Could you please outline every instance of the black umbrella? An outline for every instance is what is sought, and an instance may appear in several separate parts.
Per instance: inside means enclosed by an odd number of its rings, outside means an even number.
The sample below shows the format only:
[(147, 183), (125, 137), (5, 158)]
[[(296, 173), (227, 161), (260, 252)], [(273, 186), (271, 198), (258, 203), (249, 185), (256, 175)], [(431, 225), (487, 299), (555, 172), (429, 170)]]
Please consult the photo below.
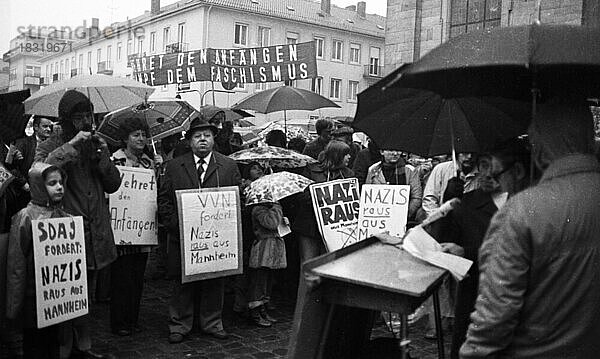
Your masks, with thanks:
[(428, 89), (436, 92), (447, 98), (466, 96), (499, 96), (527, 100), (532, 99), (532, 94), (538, 94), (542, 97), (534, 96), (534, 101), (558, 95), (563, 96), (576, 96), (581, 98), (596, 97), (600, 94), (600, 28), (566, 25), (545, 25), (533, 24), (525, 26), (503, 27), (471, 32), (452, 39), (434, 49), (389, 80), (383, 87), (397, 86)]
[(383, 89), (383, 85), (397, 74), (393, 73), (381, 81), (370, 87), (358, 95), (358, 107), (352, 127), (364, 132), (375, 141), (380, 148), (406, 151), (426, 157), (454, 152), (481, 152), (493, 146), (496, 142), (523, 134), (527, 128), (530, 116), (530, 105), (526, 102), (496, 97), (459, 97), (447, 99), (431, 91), (398, 87)]
[(7, 144), (19, 138), (24, 137), (25, 133), (24, 131), (29, 119), (24, 116), (24, 108), (23, 101), (30, 96), (30, 89), (26, 90), (16, 91), (3, 94), (0, 94), (0, 138)]

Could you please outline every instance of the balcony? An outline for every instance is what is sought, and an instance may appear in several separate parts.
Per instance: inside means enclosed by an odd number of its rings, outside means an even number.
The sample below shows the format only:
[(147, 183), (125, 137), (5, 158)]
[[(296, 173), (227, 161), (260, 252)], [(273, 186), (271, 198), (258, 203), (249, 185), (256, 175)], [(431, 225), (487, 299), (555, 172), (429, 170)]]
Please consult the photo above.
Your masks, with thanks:
[(35, 85), (39, 86), (42, 82), (40, 77), (38, 76), (24, 76), (23, 80), (23, 84), (26, 85)]
[(112, 75), (113, 73), (112, 66), (112, 62), (110, 61), (101, 61), (103, 62), (99, 62), (98, 65), (97, 73), (100, 74)]
[(368, 78), (382, 78), (383, 76), (383, 66), (368, 65), (364, 65), (364, 72), (363, 77)]
[(188, 43), (183, 43), (177, 42), (179, 43), (173, 43), (165, 46), (165, 52), (168, 53), (172, 53), (183, 52), (188, 51)]
[(54, 73), (52, 76), (52, 82), (60, 81), (59, 80), (59, 75), (58, 73)]

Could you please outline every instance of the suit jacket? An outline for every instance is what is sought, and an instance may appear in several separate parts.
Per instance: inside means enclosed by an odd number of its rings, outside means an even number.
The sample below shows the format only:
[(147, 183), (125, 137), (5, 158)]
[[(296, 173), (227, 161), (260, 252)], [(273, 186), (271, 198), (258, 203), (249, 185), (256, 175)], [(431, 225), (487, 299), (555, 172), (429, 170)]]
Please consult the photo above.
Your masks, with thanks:
[[(175, 191), (185, 189), (194, 189), (199, 188), (196, 166), (192, 152), (188, 152), (168, 162), (165, 171), (159, 190), (158, 201), (159, 222), (168, 229), (171, 241), (169, 245), (169, 252), (176, 251), (173, 255), (169, 255), (169, 272), (180, 274), (180, 263), (179, 246), (180, 240), (178, 211)], [(235, 161), (217, 152), (213, 152), (205, 174), (202, 188), (210, 188), (232, 186), (239, 186), (241, 182), (241, 175)]]

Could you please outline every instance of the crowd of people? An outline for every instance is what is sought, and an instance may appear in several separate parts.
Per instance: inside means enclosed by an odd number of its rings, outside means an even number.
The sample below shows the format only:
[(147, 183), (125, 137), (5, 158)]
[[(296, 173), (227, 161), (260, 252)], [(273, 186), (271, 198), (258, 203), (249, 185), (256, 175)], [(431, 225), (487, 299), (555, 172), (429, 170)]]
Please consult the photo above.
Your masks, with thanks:
[[(36, 117), (33, 124), (34, 135), (15, 141), (0, 162), (0, 233), (8, 238), (8, 255), (3, 263), (0, 308), (9, 320), (1, 322), (2, 341), (22, 335), (22, 355), (27, 358), (107, 357), (92, 350), (93, 334), (88, 315), (37, 330), (31, 220), (71, 216), (83, 216), (88, 282), (91, 298), (101, 300), (104, 287), (110, 302), (110, 327), (115, 336), (130, 336), (141, 332), (139, 313), (149, 255), (156, 255), (174, 286), (169, 304), (168, 343), (182, 343), (194, 327), (217, 339), (230, 337), (222, 321), (226, 281), (234, 288), (234, 311), (258, 327), (267, 328), (278, 322), (271, 314), (273, 287), (278, 271), (294, 263), (301, 263), (326, 252), (308, 190), (278, 202), (250, 204), (242, 209), (244, 273), (233, 278), (217, 278), (185, 283), (181, 281), (180, 223), (176, 190), (239, 186), (242, 196), (251, 183), (278, 169), (256, 162), (239, 164), (227, 156), (243, 146), (223, 112), (213, 107), (202, 110), (191, 122), (183, 140), (177, 135), (165, 138), (156, 153), (148, 148), (149, 130), (146, 122), (133, 119), (120, 126), (122, 147), (111, 150), (105, 140), (93, 131), (93, 103), (79, 91), (67, 91), (60, 101), (58, 126), (48, 119)], [(288, 148), (314, 158), (317, 162), (293, 171), (317, 183), (356, 177), (360, 184), (410, 185), (407, 226), (415, 226), (448, 200), (460, 197), (461, 203), (449, 215), (425, 228), (441, 243), (444, 251), (474, 261), (467, 277), (458, 283), (450, 279), (443, 285), (443, 312), (453, 329), (451, 358), (505, 357), (592, 358), (600, 349), (597, 337), (600, 332), (600, 240), (600, 167), (595, 150), (593, 122), (588, 106), (557, 101), (541, 104), (527, 136), (501, 142), (485, 153), (458, 153), (457, 164), (445, 156), (417, 160), (410, 154), (390, 148), (380, 148), (371, 140), (366, 148), (353, 140), (353, 130), (326, 119), (316, 121), (317, 138), (307, 143), (298, 138), (289, 141), (281, 130), (270, 131), (264, 142), (269, 145)], [(106, 195), (118, 191), (122, 181), (117, 166), (139, 167), (154, 170), (159, 183), (158, 198), (159, 246), (115, 244)], [(291, 233), (282, 237), (278, 228), (290, 221)], [(297, 270), (291, 277), (300, 278)]]

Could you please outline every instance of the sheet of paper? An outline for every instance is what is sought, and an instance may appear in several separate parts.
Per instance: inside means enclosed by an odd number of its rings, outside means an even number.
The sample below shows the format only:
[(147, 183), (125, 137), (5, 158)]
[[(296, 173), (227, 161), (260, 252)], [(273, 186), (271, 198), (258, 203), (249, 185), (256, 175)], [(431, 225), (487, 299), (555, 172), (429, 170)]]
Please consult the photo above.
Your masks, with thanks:
[(414, 256), (420, 259), (439, 267), (446, 269), (451, 272), (453, 276), (459, 280), (463, 279), (473, 262), (467, 259), (458, 256), (443, 252), (440, 244), (420, 226), (418, 226), (411, 229), (404, 238), (402, 248)]
[(283, 221), (279, 224), (278, 228), (278, 232), (281, 238), (288, 234), (291, 233), (291, 229), (289, 226), (289, 221), (287, 217), (283, 217)]

